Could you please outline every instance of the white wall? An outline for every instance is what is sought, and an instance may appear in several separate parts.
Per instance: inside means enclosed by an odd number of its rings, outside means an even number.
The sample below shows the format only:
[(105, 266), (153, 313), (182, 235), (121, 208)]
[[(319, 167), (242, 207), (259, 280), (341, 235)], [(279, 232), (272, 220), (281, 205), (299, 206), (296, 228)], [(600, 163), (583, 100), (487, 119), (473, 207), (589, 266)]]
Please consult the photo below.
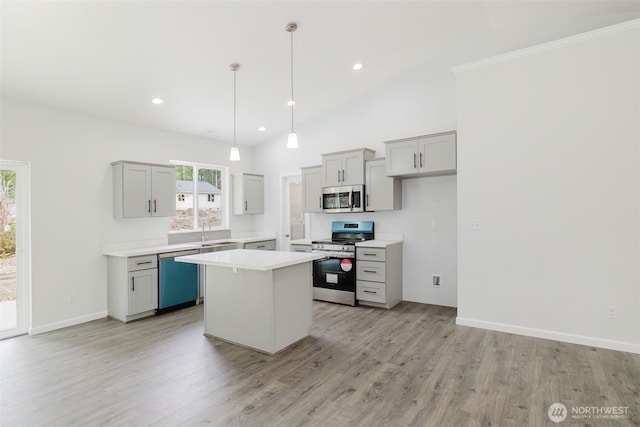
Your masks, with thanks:
[[(458, 323), (597, 346), (640, 352), (640, 150), (640, 20), (550, 44), (457, 68), (458, 116)], [(480, 221), (481, 231), (469, 231), (471, 221)], [(609, 306), (616, 306), (617, 320), (609, 320)]]
[[(231, 173), (250, 169), (251, 151), (241, 147), (242, 162), (228, 163), (229, 145), (200, 138), (91, 117), (71, 112), (3, 99), (0, 132), (0, 158), (31, 162), (32, 256), (32, 328), (36, 331), (50, 329), (106, 315), (106, 258), (101, 253), (103, 243), (140, 240), (167, 239), (168, 218), (128, 219), (115, 220), (112, 215), (112, 179), (110, 163), (119, 159), (167, 164), (171, 159), (231, 166)], [(249, 231), (253, 229), (252, 218), (230, 216), (233, 231)], [(66, 302), (71, 295), (74, 302)]]
[[(301, 147), (297, 150), (286, 150), (286, 135), (254, 148), (255, 170), (265, 175), (265, 215), (256, 218), (256, 228), (273, 231), (271, 226), (280, 222), (280, 191), (282, 175), (300, 173), (300, 167), (321, 164), (321, 154), (353, 148), (367, 147), (376, 150), (376, 157), (384, 157), (383, 141), (451, 130), (455, 129), (455, 82), (453, 74), (448, 68), (435, 63), (427, 63), (406, 71), (397, 77), (382, 84), (373, 91), (366, 93), (346, 104), (338, 106), (313, 121), (295, 124)], [(404, 233), (404, 273), (403, 300), (452, 306), (456, 306), (456, 176), (434, 178), (416, 178), (403, 181), (403, 211), (356, 214), (311, 214), (311, 233), (329, 233), (331, 220), (374, 220), (377, 233)], [(434, 288), (431, 284), (431, 274), (441, 274), (441, 288)], [(436, 218), (438, 226), (431, 228), (431, 218)]]

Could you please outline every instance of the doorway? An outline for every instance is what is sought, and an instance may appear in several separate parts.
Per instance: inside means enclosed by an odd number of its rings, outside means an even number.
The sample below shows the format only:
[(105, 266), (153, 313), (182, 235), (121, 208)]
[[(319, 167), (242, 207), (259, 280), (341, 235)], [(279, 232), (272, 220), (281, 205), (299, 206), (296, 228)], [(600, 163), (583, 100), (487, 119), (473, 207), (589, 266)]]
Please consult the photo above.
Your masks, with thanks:
[(303, 239), (308, 236), (306, 214), (302, 211), (302, 196), (301, 175), (293, 175), (291, 176), (283, 176), (282, 181), (282, 207), (281, 212), (282, 236), (280, 250), (286, 251), (290, 250), (290, 242), (293, 240)]
[(28, 333), (30, 314), (30, 271), (29, 180), (29, 163), (0, 160), (0, 339), (8, 338), (14, 336)]

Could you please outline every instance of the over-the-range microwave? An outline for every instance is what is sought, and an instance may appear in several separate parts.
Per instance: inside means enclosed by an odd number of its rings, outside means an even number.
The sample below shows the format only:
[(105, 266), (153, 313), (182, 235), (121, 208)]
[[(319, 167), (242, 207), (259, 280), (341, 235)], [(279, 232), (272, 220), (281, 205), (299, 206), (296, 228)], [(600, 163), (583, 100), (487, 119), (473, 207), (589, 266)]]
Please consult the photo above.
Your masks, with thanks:
[(322, 206), (323, 212), (328, 213), (364, 212), (364, 185), (356, 185), (352, 186), (330, 187), (322, 188)]

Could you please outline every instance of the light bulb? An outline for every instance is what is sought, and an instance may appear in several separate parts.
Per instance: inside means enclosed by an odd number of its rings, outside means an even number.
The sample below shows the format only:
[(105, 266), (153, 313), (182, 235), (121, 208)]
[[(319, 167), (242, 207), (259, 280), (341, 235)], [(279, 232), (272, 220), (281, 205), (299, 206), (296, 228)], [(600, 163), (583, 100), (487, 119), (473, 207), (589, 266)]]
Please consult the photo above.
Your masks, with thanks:
[(238, 147), (234, 147), (236, 146), (232, 147), (230, 153), (230, 158), (229, 156), (230, 161), (238, 161), (240, 160), (240, 156)]
[(287, 148), (292, 149), (297, 149), (298, 147), (298, 142), (297, 135), (295, 132), (291, 132), (288, 136), (287, 144)]

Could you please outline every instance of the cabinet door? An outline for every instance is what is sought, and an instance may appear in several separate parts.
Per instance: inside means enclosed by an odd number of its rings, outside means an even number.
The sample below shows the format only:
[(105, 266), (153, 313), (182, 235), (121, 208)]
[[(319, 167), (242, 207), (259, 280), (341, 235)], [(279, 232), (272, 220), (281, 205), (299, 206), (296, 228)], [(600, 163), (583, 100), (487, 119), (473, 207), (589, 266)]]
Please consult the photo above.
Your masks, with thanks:
[(264, 212), (264, 180), (263, 176), (253, 175), (243, 175), (243, 190), (245, 198), (244, 203), (244, 214), (260, 214)]
[(419, 165), (421, 173), (439, 173), (454, 172), (456, 169), (456, 135), (452, 133), (437, 135), (424, 138), (419, 141)]
[(385, 151), (386, 161), (386, 172), (388, 176), (394, 176), (409, 175), (418, 173), (418, 155), (417, 142), (414, 140), (409, 140), (407, 141), (402, 141), (386, 143)]
[(157, 309), (158, 305), (158, 269), (149, 269), (147, 270), (142, 270), (129, 273), (128, 287), (129, 287), (128, 315), (132, 315), (152, 310)]
[(131, 164), (123, 164), (123, 183), (122, 187), (123, 207), (123, 218), (147, 217), (151, 215), (151, 167), (147, 165)]
[(176, 196), (175, 169), (171, 167), (152, 166), (151, 170), (152, 184), (152, 201), (151, 212), (152, 216), (166, 217), (175, 215), (176, 209)]
[(365, 209), (368, 211), (379, 211), (401, 209), (401, 180), (387, 176), (385, 159), (376, 159), (378, 160), (367, 161), (365, 166), (366, 172), (365, 193), (366, 191), (365, 202)]
[(322, 182), (322, 166), (311, 168), (306, 168), (302, 170), (302, 177), (301, 181), (302, 187), (302, 201), (303, 205), (302, 208), (303, 212), (313, 213), (316, 212), (322, 212), (321, 200), (322, 198), (321, 194)]
[(343, 154), (343, 162), (344, 180), (342, 181), (342, 185), (361, 185), (365, 184), (365, 173), (364, 168), (365, 164), (364, 153), (362, 150), (361, 151), (348, 153)]
[(343, 167), (341, 154), (337, 154), (335, 155), (327, 155), (323, 156), (322, 173), (322, 187), (327, 187), (338, 186), (342, 185), (342, 173)]

